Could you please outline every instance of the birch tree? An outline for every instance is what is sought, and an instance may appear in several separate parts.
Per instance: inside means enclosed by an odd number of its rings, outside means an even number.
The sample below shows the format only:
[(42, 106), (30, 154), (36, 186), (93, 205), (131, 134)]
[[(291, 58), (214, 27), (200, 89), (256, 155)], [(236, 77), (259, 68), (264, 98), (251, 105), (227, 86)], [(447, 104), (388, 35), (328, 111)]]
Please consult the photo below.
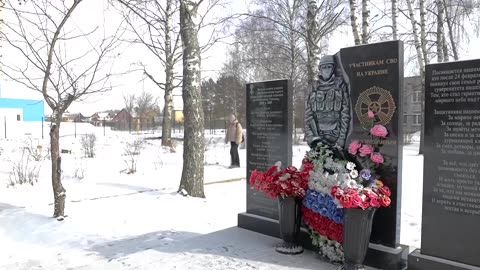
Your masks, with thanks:
[(429, 58), (427, 52), (427, 41), (426, 20), (426, 15), (427, 17), (425, 3), (426, 1), (421, 0), (419, 1), (420, 19), (420, 40), (421, 50), (423, 55), (424, 65), (428, 64), (429, 60)]
[(443, 60), (448, 61), (448, 48), (446, 48), (446, 44), (444, 39), (445, 35), (443, 21), (444, 8), (442, 0), (435, 0), (436, 5), (437, 9), (437, 31), (436, 36), (437, 58), (437, 62), (441, 63), (441, 62), (445, 61)]
[(391, 0), (391, 8), (392, 26), (392, 34), (393, 40), (398, 40), (398, 5), (397, 0)]
[(449, 5), (447, 4), (447, 0), (442, 0), (444, 7), (445, 11), (445, 15), (448, 28), (449, 37), (452, 50), (455, 61), (459, 60), (458, 51), (457, 52), (457, 47), (454, 36), (454, 31), (453, 27), (452, 18), (450, 14)]
[(184, 139), (183, 166), (181, 179), (179, 188), (179, 192), (188, 194), (194, 197), (205, 197), (204, 192), (204, 114), (202, 106), (201, 89), (201, 53), (198, 39), (199, 19), (199, 7), (204, 0), (180, 0), (180, 31), (183, 44), (183, 81), (182, 90), (184, 109)]
[(354, 41), (355, 45), (360, 45), (361, 43), (361, 41), (358, 26), (357, 7), (357, 1), (355, 0), (349, 0), (350, 10), (350, 18), (352, 30), (354, 38)]
[(344, 8), (342, 7), (343, 1), (339, 0), (325, 0), (321, 1), (319, 6), (317, 0), (310, 0), (308, 4), (307, 15), (307, 21), (306, 38), (305, 38), (307, 50), (307, 81), (308, 85), (311, 85), (317, 73), (322, 46), (322, 40), (325, 45), (325, 40), (337, 29), (346, 23), (347, 19)]
[[(52, 120), (50, 132), (50, 148), (54, 202), (54, 212), (53, 216), (59, 220), (63, 220), (65, 213), (65, 205), (66, 191), (61, 182), (62, 172), (60, 151), (60, 130), (62, 116), (72, 103), (88, 96), (110, 90), (109, 80), (114, 51), (118, 45), (116, 36), (98, 38), (99, 34), (98, 28), (88, 30), (84, 29), (79, 29), (78, 25), (71, 21), (78, 8), (85, 1), (81, 0), (68, 1), (44, 0), (28, 1), (20, 6), (19, 1), (7, 0), (4, 6), (5, 19), (1, 22), (2, 26), (1, 36), (7, 48), (19, 56), (17, 60), (3, 56), (1, 73), (18, 85), (41, 94), (43, 98), (52, 111)], [(78, 46), (78, 42), (86, 46), (81, 50), (71, 49)]]
[(369, 21), (370, 11), (368, 5), (368, 1), (370, 0), (362, 0), (362, 44), (368, 44), (369, 42)]
[(132, 40), (126, 40), (130, 43), (138, 43), (142, 45), (157, 59), (159, 64), (164, 69), (162, 79), (158, 79), (160, 71), (151, 71), (142, 64), (144, 74), (164, 92), (164, 103), (162, 125), (162, 145), (171, 145), (171, 135), (173, 111), (173, 90), (181, 85), (180, 77), (175, 73), (175, 66), (180, 63), (182, 58), (181, 49), (181, 42), (179, 30), (174, 22), (178, 19), (179, 11), (179, 4), (178, 0), (153, 0), (149, 1), (141, 0), (112, 0), (113, 2), (118, 1), (125, 9), (121, 11), (125, 20), (128, 24), (129, 28), (136, 38)]
[[(420, 72), (420, 76), (422, 84), (422, 89), (426, 88), (425, 87), (425, 61), (424, 56), (426, 56), (426, 51), (424, 54), (423, 45), (426, 41), (425, 39), (421, 39), (419, 35), (417, 25), (418, 23), (415, 16), (415, 12), (413, 8), (413, 0), (406, 0), (407, 2), (409, 18), (412, 25), (412, 31), (415, 48), (417, 56), (418, 67)], [(424, 129), (424, 104), (421, 105), (422, 109), (421, 111), (422, 121), (420, 139), (420, 145), (419, 154), (423, 154), (424, 134), (425, 134)], [(423, 38), (423, 33), (422, 36)]]

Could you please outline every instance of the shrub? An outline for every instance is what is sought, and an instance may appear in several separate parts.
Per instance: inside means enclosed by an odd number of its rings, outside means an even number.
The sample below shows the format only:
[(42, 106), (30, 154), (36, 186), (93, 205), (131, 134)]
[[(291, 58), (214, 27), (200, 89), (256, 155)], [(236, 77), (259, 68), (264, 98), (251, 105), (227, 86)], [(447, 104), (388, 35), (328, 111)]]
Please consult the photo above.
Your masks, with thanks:
[(127, 174), (132, 174), (136, 173), (137, 169), (137, 165), (138, 157), (145, 146), (145, 140), (142, 138), (138, 138), (131, 142), (125, 142), (124, 151), (123, 155), (128, 157), (126, 161), (125, 159), (125, 162), (127, 166)]
[(81, 142), (81, 148), (83, 152), (85, 157), (90, 158), (96, 157), (95, 156), (95, 148), (97, 139), (95, 134), (91, 133), (92, 134), (86, 134), (82, 135), (80, 140)]
[(9, 176), (9, 185), (12, 186), (25, 184), (29, 184), (34, 185), (34, 183), (38, 182), (39, 174), (41, 168), (41, 164), (43, 160), (43, 158), (36, 160), (34, 155), (31, 155), (27, 147), (22, 148), (22, 153), (21, 157), (17, 160), (13, 162), (13, 166)]

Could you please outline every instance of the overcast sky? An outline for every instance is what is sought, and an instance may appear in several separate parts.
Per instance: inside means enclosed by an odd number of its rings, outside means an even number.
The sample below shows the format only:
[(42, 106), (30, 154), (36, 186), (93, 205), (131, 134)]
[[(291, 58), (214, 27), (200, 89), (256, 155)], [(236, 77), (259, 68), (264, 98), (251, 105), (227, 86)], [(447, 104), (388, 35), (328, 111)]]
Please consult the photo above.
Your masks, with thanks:
[[(144, 90), (152, 93), (159, 97), (163, 107), (163, 92), (149, 80), (144, 80), (140, 71), (114, 78), (112, 84), (116, 87), (111, 91), (101, 95), (93, 96), (84, 101), (72, 104), (68, 112), (81, 112), (86, 115), (109, 109), (121, 109), (123, 105), (123, 94), (138, 92)], [(74, 18), (74, 24), (88, 30), (97, 24), (105, 24), (107, 29), (114, 27), (122, 20), (113, 9), (103, 14), (103, 9), (107, 0), (86, 0), (80, 7), (77, 14)], [(121, 51), (120, 57), (116, 60), (114, 70), (120, 72), (131, 69), (133, 63), (140, 61), (148, 65), (148, 69), (156, 73), (158, 79), (163, 79), (163, 70), (156, 60), (143, 46), (135, 45)], [(202, 79), (215, 78), (227, 57), (226, 45), (220, 43), (202, 55)], [(25, 89), (18, 85), (1, 78), (0, 84), (2, 97), (9, 98), (34, 98), (41, 99), (41, 95)], [(343, 47), (353, 46), (353, 39), (348, 26), (339, 30), (335, 36), (329, 39), (329, 53), (335, 53)], [(461, 59), (480, 58), (480, 38), (472, 38), (468, 46), (462, 44)], [(248, 0), (231, 0), (231, 4), (224, 8), (219, 8), (214, 16), (218, 16), (236, 12), (246, 12)], [(408, 22), (400, 17), (399, 28), (410, 29)], [(11, 57), (17, 59), (15, 53), (3, 50), (3, 57)], [(406, 67), (406, 76), (411, 75), (416, 69), (411, 65)], [(208, 36), (208, 28), (200, 37), (200, 42), (206, 42)], [(178, 96), (175, 101), (177, 107), (181, 107), (181, 100)], [(376, 6), (372, 4), (372, 15), (379, 11)], [(46, 104), (46, 114), (51, 113)], [(177, 90), (175, 94), (179, 95), (181, 91)]]

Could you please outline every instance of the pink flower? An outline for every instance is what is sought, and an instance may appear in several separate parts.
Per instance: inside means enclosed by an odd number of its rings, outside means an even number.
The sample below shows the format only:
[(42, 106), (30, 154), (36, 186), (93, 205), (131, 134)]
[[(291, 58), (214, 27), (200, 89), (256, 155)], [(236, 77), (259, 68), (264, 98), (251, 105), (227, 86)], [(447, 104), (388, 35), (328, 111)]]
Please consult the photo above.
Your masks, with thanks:
[(372, 153), (373, 153), (374, 149), (373, 146), (366, 144), (365, 144), (359, 149), (360, 155), (360, 156), (364, 157)]
[(352, 197), (350, 195), (346, 194), (342, 196), (341, 195), (340, 201), (341, 205), (345, 208), (351, 208), (355, 205), (353, 205)]
[(387, 207), (391, 204), (391, 200), (390, 198), (386, 196), (382, 196), (380, 199), (380, 202), (381, 206), (386, 207)]
[(373, 191), (374, 190), (369, 189), (365, 188), (367, 189), (364, 189), (364, 194), (366, 194), (368, 198), (372, 199), (373, 198), (377, 199), (378, 198), (378, 194)]
[(370, 118), (374, 118), (375, 115), (374, 114), (372, 111), (368, 110), (368, 117)]
[(360, 206), (363, 210), (367, 209), (370, 205), (370, 203), (368, 199), (365, 199), (362, 203), (362, 205)]
[(371, 154), (370, 159), (375, 163), (380, 164), (384, 163), (384, 158), (382, 154), (377, 152)]
[(355, 140), (351, 142), (348, 148), (348, 152), (353, 155), (356, 155), (358, 150), (361, 147), (361, 143), (357, 140)]
[(371, 198), (370, 201), (370, 205), (373, 207), (378, 208), (380, 207), (380, 203), (378, 199), (376, 198)]
[(352, 198), (352, 205), (355, 206), (362, 207), (362, 198), (357, 194), (355, 195), (353, 195)]
[(374, 126), (373, 126), (370, 131), (371, 135), (378, 137), (380, 137), (385, 138), (388, 134), (388, 132), (385, 126), (379, 124)]
[(379, 188), (379, 192), (384, 195), (389, 197), (390, 195), (391, 197), (391, 192), (389, 188), (386, 186), (381, 187)]

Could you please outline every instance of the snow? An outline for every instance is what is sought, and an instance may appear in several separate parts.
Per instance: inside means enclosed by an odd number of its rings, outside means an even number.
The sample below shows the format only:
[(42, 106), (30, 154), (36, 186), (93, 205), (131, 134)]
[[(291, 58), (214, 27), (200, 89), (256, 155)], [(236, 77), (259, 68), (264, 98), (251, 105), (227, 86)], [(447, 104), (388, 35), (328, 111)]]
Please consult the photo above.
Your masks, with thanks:
[[(59, 222), (51, 217), (53, 213), (53, 196), (51, 188), (49, 159), (42, 161), (38, 184), (7, 187), (8, 179), (13, 163), (19, 160), (26, 141), (34, 147), (41, 145), (42, 154), (48, 155), (48, 125), (44, 124), (45, 136), (41, 139), (41, 123), (27, 123), (16, 138), (0, 139), (0, 204), (0, 269), (83, 269), (286, 269), (336, 269), (336, 266), (325, 263), (309, 250), (294, 256), (284, 255), (274, 252), (281, 240), (236, 228), (237, 214), (246, 211), (245, 149), (239, 149), (241, 168), (230, 169), (229, 145), (224, 144), (224, 134), (218, 131), (217, 135), (206, 133), (205, 172), (205, 199), (194, 198), (177, 193), (182, 167), (182, 144), (180, 140), (174, 150), (162, 147), (160, 140), (146, 140), (146, 147), (138, 157), (137, 174), (127, 175), (125, 161), (128, 157), (122, 156), (125, 143), (139, 137), (150, 138), (158, 137), (161, 133), (146, 132), (141, 134), (113, 131), (85, 124), (77, 124), (77, 135), (75, 139), (75, 123), (61, 123), (61, 148), (71, 150), (71, 154), (62, 154), (63, 183), (67, 197), (64, 221)], [(403, 165), (403, 197), (401, 243), (416, 247), (420, 246), (420, 234), (423, 157), (417, 155), (417, 144), (405, 146)], [(97, 136), (96, 158), (83, 159), (80, 144), (80, 134), (93, 133)], [(293, 165), (299, 166), (307, 145), (293, 147)], [(24, 131), (29, 131), (29, 137), (25, 137)], [(176, 132), (174, 137), (182, 137)]]

